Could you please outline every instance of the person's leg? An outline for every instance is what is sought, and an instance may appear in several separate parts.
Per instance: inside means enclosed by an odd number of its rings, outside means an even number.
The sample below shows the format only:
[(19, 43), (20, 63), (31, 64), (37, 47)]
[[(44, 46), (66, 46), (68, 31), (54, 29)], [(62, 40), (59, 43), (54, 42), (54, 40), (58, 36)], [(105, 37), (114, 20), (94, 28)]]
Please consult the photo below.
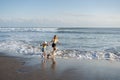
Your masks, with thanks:
[(52, 56), (55, 56), (56, 47), (53, 47)]
[(47, 57), (46, 52), (44, 52), (44, 57), (46, 60)]
[(46, 60), (47, 57), (46, 52), (46, 49), (44, 48), (42, 48), (43, 56)]
[(43, 55), (46, 56), (46, 54), (47, 53), (43, 52)]
[(54, 48), (54, 51), (56, 51), (56, 45)]
[(42, 50), (43, 54), (42, 54), (45, 59), (46, 57), (46, 53), (44, 47)]
[(52, 59), (51, 57), (52, 63), (53, 64), (55, 64), (56, 63), (55, 58), (54, 56)]
[(47, 53), (47, 58), (48, 60), (51, 56), (50, 52), (48, 55)]

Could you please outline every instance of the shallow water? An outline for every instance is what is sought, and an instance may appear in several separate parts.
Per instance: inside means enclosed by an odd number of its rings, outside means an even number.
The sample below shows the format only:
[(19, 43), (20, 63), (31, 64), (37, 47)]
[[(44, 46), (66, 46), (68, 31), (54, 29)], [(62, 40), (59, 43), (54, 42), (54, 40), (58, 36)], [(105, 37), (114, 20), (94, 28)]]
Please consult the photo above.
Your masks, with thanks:
[[(57, 55), (57, 57), (73, 58), (86, 59), (112, 59), (119, 60), (120, 50), (120, 29), (118, 28), (79, 28), (0, 28), (0, 52), (6, 53), (13, 56), (19, 56), (26, 57), (24, 56), (35, 57), (41, 57), (41, 48), (40, 43), (44, 42), (42, 41), (47, 41), (47, 42), (51, 41), (51, 40), (55, 34), (58, 35), (60, 43), (61, 44), (57, 44), (58, 50), (56, 53)], [(47, 48), (47, 53), (50, 53), (53, 47), (49, 46)]]
[[(53, 61), (50, 59), (45, 62), (39, 58), (33, 61), (33, 59), (29, 60), (26, 62), (26, 66), (32, 67), (31, 71), (34, 70), (32, 71), (36, 70), (41, 73), (41, 77), (43, 77), (47, 79), (54, 80), (119, 80), (120, 78), (119, 74), (120, 74), (119, 70), (120, 68), (120, 62), (104, 60), (82, 60), (67, 58), (69, 59), (57, 59), (59, 58), (55, 59), (55, 62), (57, 63), (53, 64)], [(34, 64), (35, 63), (37, 64)]]

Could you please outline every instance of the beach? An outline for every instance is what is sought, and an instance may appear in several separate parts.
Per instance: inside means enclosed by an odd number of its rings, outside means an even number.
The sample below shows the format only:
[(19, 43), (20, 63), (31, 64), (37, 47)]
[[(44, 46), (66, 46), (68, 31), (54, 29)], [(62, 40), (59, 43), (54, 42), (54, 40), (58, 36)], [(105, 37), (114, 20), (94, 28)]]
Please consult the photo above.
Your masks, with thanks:
[(120, 4), (120, 0), (0, 0), (0, 11), (1, 9), (0, 16), (0, 80), (120, 80), (120, 8), (119, 10)]
[[(119, 77), (120, 71), (120, 42), (119, 43), (120, 37), (120, 33), (118, 28), (111, 28), (109, 29), (103, 28), (55, 28), (0, 28), (1, 32), (0, 33), (0, 80), (120, 80), (120, 75)], [(58, 36), (60, 43), (61, 44), (57, 44), (56, 58), (55, 59), (51, 59), (43, 60), (42, 57), (42, 53), (40, 44), (44, 41), (48, 41), (47, 42), (51, 41), (51, 40), (55, 34)], [(52, 46), (50, 45), (51, 46), (47, 46), (46, 51), (47, 54), (51, 52), (52, 50)]]
[(120, 71), (120, 62), (115, 61), (101, 60), (82, 60), (69, 58), (69, 59), (62, 58), (58, 58), (54, 60), (55, 62), (53, 63), (53, 60), (49, 59), (45, 61), (39, 58), (34, 59), (26, 58), (27, 59), (23, 58), (7, 56), (2, 54), (1, 56), (0, 54), (0, 80), (120, 80), (120, 75), (119, 77)]

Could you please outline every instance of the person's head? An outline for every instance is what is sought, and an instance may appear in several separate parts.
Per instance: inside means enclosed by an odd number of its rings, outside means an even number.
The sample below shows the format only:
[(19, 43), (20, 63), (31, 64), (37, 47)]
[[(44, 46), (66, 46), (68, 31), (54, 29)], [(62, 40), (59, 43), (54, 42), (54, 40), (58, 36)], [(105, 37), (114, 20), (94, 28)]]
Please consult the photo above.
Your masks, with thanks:
[(47, 44), (46, 40), (45, 42), (44, 40), (44, 44)]
[(54, 39), (58, 38), (57, 35), (54, 35)]

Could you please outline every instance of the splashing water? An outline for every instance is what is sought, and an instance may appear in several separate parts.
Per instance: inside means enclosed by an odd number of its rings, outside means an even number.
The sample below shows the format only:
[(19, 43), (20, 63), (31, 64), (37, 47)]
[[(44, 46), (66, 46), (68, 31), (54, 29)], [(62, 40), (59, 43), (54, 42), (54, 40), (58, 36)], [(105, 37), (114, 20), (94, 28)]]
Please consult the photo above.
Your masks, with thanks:
[[(55, 34), (58, 35), (61, 45), (57, 45), (58, 49), (56, 52), (56, 57), (59, 58), (68, 58), (87, 59), (100, 59), (111, 60), (115, 60), (119, 61), (120, 55), (120, 34), (119, 29), (114, 28), (112, 29), (101, 29), (91, 28), (93, 29), (85, 28), (0, 28), (0, 52), (1, 52), (14, 56), (37, 56), (41, 57), (42, 53), (40, 43), (44, 41), (48, 41), (47, 42), (51, 41), (51, 40)], [(51, 45), (47, 47), (47, 53), (51, 53), (52, 49)]]

